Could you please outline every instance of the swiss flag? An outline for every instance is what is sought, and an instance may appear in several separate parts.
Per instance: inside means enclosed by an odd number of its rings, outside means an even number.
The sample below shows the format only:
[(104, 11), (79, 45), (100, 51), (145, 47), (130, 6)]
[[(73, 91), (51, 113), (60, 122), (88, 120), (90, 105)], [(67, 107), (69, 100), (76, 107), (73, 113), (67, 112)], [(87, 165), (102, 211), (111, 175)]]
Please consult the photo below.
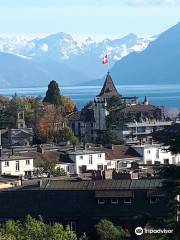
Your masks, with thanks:
[(107, 64), (109, 60), (108, 61), (108, 56), (106, 54), (103, 58), (102, 62), (103, 64)]

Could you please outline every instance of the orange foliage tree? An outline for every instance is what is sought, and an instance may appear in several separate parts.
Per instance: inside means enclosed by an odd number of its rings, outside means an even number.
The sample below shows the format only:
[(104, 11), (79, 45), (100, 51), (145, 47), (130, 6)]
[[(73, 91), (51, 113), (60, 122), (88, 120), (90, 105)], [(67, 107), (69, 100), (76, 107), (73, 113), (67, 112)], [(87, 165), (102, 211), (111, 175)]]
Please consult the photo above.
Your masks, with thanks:
[(43, 142), (56, 142), (57, 144), (58, 136), (64, 128), (64, 126), (66, 121), (64, 115), (65, 117), (65, 112), (63, 107), (59, 107), (57, 108), (53, 105), (47, 105), (46, 108), (46, 110), (44, 114), (38, 121), (36, 125), (36, 133), (39, 139)]

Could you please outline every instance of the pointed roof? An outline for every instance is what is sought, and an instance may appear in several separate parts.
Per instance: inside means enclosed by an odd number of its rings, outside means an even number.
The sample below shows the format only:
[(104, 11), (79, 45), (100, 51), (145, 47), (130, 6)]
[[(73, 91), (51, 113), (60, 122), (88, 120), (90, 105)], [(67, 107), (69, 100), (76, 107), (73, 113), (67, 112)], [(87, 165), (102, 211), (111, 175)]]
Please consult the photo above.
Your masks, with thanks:
[(106, 78), (102, 89), (101, 90), (100, 94), (96, 96), (98, 97), (111, 98), (113, 96), (120, 96), (115, 86), (111, 77), (110, 73), (108, 71)]

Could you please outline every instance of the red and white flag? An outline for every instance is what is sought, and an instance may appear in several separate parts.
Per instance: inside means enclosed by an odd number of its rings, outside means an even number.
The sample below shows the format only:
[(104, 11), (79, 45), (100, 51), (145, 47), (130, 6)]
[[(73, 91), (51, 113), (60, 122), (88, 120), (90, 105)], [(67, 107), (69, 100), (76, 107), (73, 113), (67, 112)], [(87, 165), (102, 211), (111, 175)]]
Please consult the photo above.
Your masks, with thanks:
[(102, 62), (103, 64), (107, 64), (109, 62), (108, 57), (106, 54), (103, 58)]

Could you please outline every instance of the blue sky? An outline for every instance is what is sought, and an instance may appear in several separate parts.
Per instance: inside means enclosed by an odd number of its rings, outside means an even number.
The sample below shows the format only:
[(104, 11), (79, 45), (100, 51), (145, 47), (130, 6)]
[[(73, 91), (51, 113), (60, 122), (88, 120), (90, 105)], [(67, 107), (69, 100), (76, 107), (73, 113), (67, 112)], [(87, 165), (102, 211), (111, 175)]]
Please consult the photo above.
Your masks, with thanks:
[(71, 34), (80, 35), (105, 36), (110, 38), (117, 37), (121, 37), (132, 32), (142, 36), (149, 36), (157, 34), (176, 24), (180, 21), (180, 0), (0, 0), (0, 33), (14, 33), (37, 34), (43, 33), (48, 34), (62, 31)]

